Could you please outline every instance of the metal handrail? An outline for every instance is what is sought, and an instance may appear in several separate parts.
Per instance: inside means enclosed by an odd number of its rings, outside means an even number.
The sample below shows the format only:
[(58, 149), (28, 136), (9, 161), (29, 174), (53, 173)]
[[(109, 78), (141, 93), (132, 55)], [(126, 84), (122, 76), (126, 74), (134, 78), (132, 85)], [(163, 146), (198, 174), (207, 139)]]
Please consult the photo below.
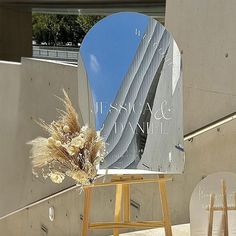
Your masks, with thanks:
[(76, 189), (80, 187), (81, 186), (75, 185), (72, 186), (64, 190), (58, 192), (49, 196), (36, 201), (30, 204), (25, 206), (26, 207), (22, 207), (16, 210), (1, 217), (0, 216), (0, 221), (6, 218), (22, 211), (35, 206), (40, 204), (53, 198), (68, 192)]
[(232, 113), (211, 123), (194, 131), (189, 133), (184, 136), (184, 141), (189, 140), (204, 133), (216, 128), (233, 120), (236, 119), (236, 112), (235, 112), (233, 113)]

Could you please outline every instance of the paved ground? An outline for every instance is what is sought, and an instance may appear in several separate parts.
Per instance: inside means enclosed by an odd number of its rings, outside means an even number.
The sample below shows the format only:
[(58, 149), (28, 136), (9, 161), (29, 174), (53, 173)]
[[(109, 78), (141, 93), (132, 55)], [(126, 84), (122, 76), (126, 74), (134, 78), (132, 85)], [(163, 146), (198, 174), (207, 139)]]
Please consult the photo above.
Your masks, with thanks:
[[(161, 236), (165, 236), (164, 229), (160, 228), (156, 229), (145, 230), (134, 232), (122, 234), (119, 235), (121, 236), (154, 236), (156, 235)], [(190, 225), (188, 224), (184, 224), (180, 225), (172, 226), (172, 228), (173, 236), (190, 236)]]

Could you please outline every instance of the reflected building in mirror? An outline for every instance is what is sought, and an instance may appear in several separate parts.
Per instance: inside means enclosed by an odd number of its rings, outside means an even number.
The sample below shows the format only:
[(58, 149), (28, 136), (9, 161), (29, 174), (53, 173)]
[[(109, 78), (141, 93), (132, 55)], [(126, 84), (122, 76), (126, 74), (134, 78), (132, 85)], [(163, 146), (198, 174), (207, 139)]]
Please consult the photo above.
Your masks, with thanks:
[(83, 78), (81, 82), (87, 90), (83, 98), (90, 107), (90, 114), (84, 114), (85, 122), (95, 122), (96, 128), (100, 131), (106, 142), (107, 153), (104, 162), (100, 164), (100, 169), (123, 169), (125, 174), (132, 170), (141, 170), (145, 173), (149, 172), (168, 173), (181, 173), (184, 169), (183, 124), (182, 69), (180, 52), (171, 34), (158, 22), (150, 17), (136, 13), (118, 13), (105, 18), (96, 24), (87, 34), (81, 46), (79, 65), (79, 77)]

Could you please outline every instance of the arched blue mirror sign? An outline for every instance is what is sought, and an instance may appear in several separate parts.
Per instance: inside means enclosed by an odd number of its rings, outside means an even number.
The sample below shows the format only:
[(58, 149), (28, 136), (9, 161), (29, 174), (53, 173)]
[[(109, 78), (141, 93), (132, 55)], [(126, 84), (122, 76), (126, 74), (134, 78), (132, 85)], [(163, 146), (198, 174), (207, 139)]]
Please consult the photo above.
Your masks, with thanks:
[(143, 14), (127, 12), (114, 14), (101, 20), (87, 33), (81, 45), (80, 52), (79, 71), (84, 71), (92, 101), (90, 110), (95, 119), (96, 129), (100, 131), (106, 142), (107, 154), (104, 161), (100, 166), (100, 170), (111, 170), (124, 173), (182, 173), (184, 169), (183, 124), (182, 70), (181, 65), (181, 54), (171, 34), (156, 20)]

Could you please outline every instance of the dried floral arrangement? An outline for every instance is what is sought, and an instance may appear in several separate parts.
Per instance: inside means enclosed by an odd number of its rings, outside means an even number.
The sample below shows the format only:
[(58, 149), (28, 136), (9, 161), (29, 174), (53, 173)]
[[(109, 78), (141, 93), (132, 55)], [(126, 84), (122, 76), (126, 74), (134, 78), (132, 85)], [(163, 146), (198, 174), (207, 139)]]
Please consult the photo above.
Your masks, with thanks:
[(62, 183), (66, 176), (67, 176), (75, 180), (77, 184), (84, 185), (92, 183), (97, 174), (96, 166), (103, 160), (105, 151), (105, 144), (103, 140), (100, 136), (100, 132), (90, 128), (86, 125), (81, 127), (78, 120), (78, 115), (72, 104), (72, 103), (67, 94), (63, 89), (65, 99), (59, 99), (64, 103), (65, 111), (58, 110), (59, 115), (58, 120), (48, 124), (44, 121), (40, 119), (37, 123), (49, 134), (49, 138), (39, 137), (27, 143), (32, 145), (30, 158), (32, 158), (32, 171), (38, 178), (40, 173), (45, 179), (49, 177), (54, 183)]

